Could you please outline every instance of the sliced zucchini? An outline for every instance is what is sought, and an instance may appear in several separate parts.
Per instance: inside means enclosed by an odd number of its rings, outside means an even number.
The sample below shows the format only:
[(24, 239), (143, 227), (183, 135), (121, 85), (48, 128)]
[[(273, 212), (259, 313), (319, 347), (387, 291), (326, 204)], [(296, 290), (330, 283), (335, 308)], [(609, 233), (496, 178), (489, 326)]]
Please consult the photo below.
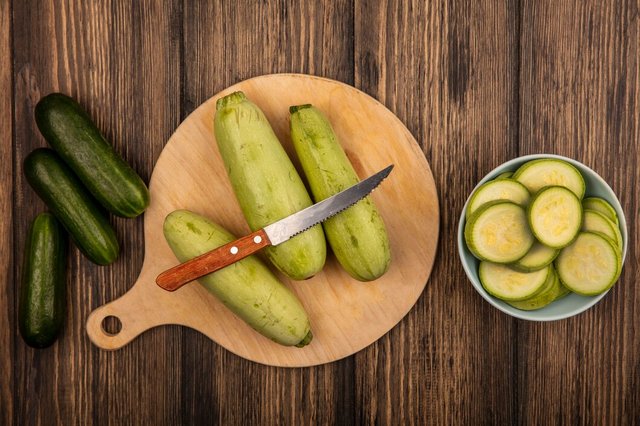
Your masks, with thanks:
[(570, 189), (579, 199), (583, 198), (585, 191), (585, 182), (583, 177), (579, 171), (572, 165), (565, 161), (557, 159), (540, 159), (527, 162), (524, 164), (514, 173), (513, 178), (523, 184), (528, 189), (531, 194), (535, 194), (542, 188), (548, 186), (561, 186)]
[(528, 273), (516, 271), (507, 266), (490, 262), (482, 261), (479, 266), (479, 277), (482, 284), (486, 291), (492, 295), (506, 301), (518, 301), (528, 299), (539, 293), (544, 287), (552, 267), (547, 267), (538, 271)]
[(580, 201), (573, 192), (562, 186), (550, 186), (543, 189), (536, 194), (530, 204), (527, 213), (530, 228), (537, 239), (543, 244), (552, 248), (561, 248), (567, 246), (573, 241), (580, 230), (582, 223), (582, 207)]
[(558, 249), (548, 247), (536, 241), (526, 255), (511, 265), (514, 268), (523, 272), (532, 272), (543, 268), (552, 263), (559, 253)]
[(470, 217), (465, 226), (465, 241), (471, 252), (479, 259), (499, 263), (512, 263), (524, 256), (534, 243), (534, 239), (527, 225), (526, 212), (521, 206), (509, 201), (492, 201), (482, 206)]
[(563, 284), (572, 291), (578, 294), (589, 296), (599, 294), (609, 289), (618, 279), (621, 269), (621, 256), (618, 250), (604, 237), (594, 232), (581, 232), (571, 245), (563, 249), (555, 262), (556, 269)]
[(513, 172), (509, 172), (511, 171), (507, 172), (504, 172), (498, 175), (495, 179), (495, 180), (511, 178), (513, 174)]
[(525, 186), (513, 179), (506, 179), (495, 180), (487, 182), (479, 187), (473, 194), (470, 199), (466, 212), (467, 219), (480, 207), (488, 202), (498, 200), (504, 200), (511, 201), (525, 208), (530, 200), (530, 195)]
[(530, 298), (519, 301), (510, 301), (506, 302), (515, 308), (523, 310), (535, 310), (543, 308), (555, 300), (556, 296), (558, 293), (561, 285), (556, 273), (552, 266), (548, 266), (550, 270), (548, 274), (544, 286), (537, 294)]
[(561, 299), (571, 293), (571, 289), (570, 291), (566, 286), (565, 287), (556, 272), (558, 286), (557, 293), (554, 299), (554, 300), (558, 300)]
[(611, 239), (611, 240), (620, 252), (623, 246), (621, 233), (617, 225), (610, 220), (603, 214), (597, 211), (591, 210), (584, 210), (584, 221), (582, 226), (582, 230), (585, 231), (600, 233)]
[(589, 197), (582, 200), (584, 210), (593, 210), (603, 214), (609, 219), (617, 225), (619, 224), (619, 220), (617, 214), (615, 210), (608, 202), (603, 199), (596, 197)]

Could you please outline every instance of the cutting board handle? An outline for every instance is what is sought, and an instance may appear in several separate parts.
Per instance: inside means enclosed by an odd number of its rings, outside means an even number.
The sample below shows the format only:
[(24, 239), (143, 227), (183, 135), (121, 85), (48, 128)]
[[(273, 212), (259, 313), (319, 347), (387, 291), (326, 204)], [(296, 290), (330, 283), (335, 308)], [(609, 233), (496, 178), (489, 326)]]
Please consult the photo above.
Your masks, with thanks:
[[(162, 318), (158, 318), (158, 315), (148, 315), (145, 303), (141, 303), (138, 282), (136, 282), (128, 292), (119, 298), (92, 311), (87, 320), (86, 325), (86, 329), (88, 336), (93, 343), (99, 347), (106, 350), (117, 350), (130, 342), (143, 332), (152, 327), (163, 324)], [(116, 333), (111, 333), (105, 330), (104, 324), (105, 320), (110, 317), (115, 317), (121, 324), (120, 330)], [(151, 321), (161, 321), (158, 323), (151, 323)], [(142, 277), (137, 280), (140, 281)]]

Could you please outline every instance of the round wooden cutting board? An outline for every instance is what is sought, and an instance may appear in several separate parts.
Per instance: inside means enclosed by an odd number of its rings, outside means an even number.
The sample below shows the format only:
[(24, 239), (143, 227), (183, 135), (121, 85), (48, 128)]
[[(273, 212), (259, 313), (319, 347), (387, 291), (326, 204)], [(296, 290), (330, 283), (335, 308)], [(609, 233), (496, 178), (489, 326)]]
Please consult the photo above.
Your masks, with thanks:
[[(179, 324), (196, 329), (235, 354), (250, 360), (268, 365), (294, 367), (323, 364), (351, 355), (374, 342), (396, 325), (409, 311), (423, 291), (433, 265), (439, 230), (438, 199), (431, 170), (421, 149), (405, 126), (384, 106), (369, 96), (346, 84), (313, 76), (284, 74), (257, 77), (232, 86), (205, 102), (180, 125), (168, 142), (158, 160), (150, 181), (151, 204), (145, 214), (145, 260), (138, 280), (125, 295), (94, 310), (86, 321), (87, 333), (95, 345), (108, 350), (118, 349), (146, 330), (164, 324)], [(391, 174), (371, 195), (385, 222), (391, 243), (392, 261), (389, 271), (376, 281), (365, 283), (352, 279), (329, 253), (323, 272), (306, 281), (293, 281), (276, 273), (300, 298), (309, 315), (314, 336), (313, 341), (304, 348), (283, 347), (260, 335), (236, 317), (198, 283), (191, 283), (172, 293), (160, 289), (155, 283), (156, 275), (178, 263), (162, 235), (162, 224), (166, 215), (175, 209), (188, 209), (207, 216), (239, 236), (250, 232), (233, 193), (215, 142), (213, 127), (216, 99), (239, 89), (263, 110), (297, 167), (288, 132), (289, 105), (312, 103), (327, 115), (360, 178), (364, 178), (391, 164), (396, 165)], [(118, 334), (108, 334), (101, 325), (107, 316), (116, 316), (123, 325)]]

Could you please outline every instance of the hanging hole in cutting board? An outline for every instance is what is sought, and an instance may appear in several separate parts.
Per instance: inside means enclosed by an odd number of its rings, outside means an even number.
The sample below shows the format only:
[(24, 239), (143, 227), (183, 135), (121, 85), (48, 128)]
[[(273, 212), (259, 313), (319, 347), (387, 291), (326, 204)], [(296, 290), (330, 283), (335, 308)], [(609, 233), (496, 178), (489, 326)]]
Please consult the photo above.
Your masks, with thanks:
[(122, 329), (122, 324), (119, 318), (112, 315), (108, 315), (102, 320), (101, 325), (102, 330), (106, 335), (111, 336), (115, 336), (119, 334)]

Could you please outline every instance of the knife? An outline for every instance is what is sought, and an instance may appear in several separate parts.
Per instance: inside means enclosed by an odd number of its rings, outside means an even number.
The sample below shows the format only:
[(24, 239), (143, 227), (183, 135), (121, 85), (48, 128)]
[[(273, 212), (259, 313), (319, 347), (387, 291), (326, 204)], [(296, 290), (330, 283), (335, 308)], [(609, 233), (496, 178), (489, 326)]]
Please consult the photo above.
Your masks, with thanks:
[(157, 285), (168, 291), (174, 291), (191, 281), (218, 270), (246, 257), (267, 246), (280, 244), (333, 216), (364, 198), (388, 176), (394, 166), (391, 165), (362, 181), (334, 195), (241, 238), (226, 244), (167, 270), (158, 275), (156, 279)]

